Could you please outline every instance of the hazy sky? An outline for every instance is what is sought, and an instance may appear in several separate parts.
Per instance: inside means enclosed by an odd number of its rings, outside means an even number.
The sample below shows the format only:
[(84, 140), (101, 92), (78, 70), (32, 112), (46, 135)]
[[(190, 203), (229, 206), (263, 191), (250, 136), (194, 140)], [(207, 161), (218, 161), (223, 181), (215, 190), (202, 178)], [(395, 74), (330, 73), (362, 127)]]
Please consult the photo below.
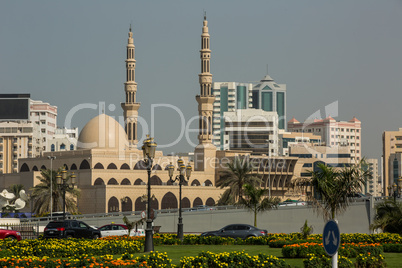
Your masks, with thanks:
[[(123, 114), (119, 104), (124, 100), (125, 63), (128, 27), (132, 23), (137, 64), (136, 79), (138, 86), (137, 101), (141, 102), (140, 114), (153, 128), (155, 138), (159, 145), (172, 143), (182, 130), (179, 114), (171, 108), (157, 108), (152, 120), (150, 104), (167, 104), (179, 107), (187, 121), (198, 114), (195, 95), (199, 93), (198, 75), (200, 71), (200, 38), (203, 16), (203, 9), (207, 11), (212, 50), (211, 71), (215, 82), (229, 81), (246, 82), (260, 80), (266, 73), (266, 64), (272, 78), (278, 83), (287, 84), (287, 121), (294, 117), (301, 122), (318, 110), (325, 111), (325, 106), (338, 100), (339, 116), (335, 119), (345, 121), (355, 116), (362, 121), (362, 150), (364, 156), (379, 158), (382, 150), (381, 135), (384, 130), (396, 130), (402, 126), (401, 100), (402, 102), (402, 1), (355, 0), (321, 1), (182, 1), (0, 1), (0, 93), (30, 93), (33, 100), (42, 100), (58, 107), (58, 125), (63, 127), (67, 113), (78, 105), (86, 103), (94, 105), (105, 102), (107, 114), (117, 118)], [(73, 115), (72, 125), (81, 128), (99, 112), (92, 109), (83, 109)], [(183, 137), (179, 143), (164, 149), (165, 153), (194, 150)], [(196, 142), (195, 135), (191, 134), (192, 140)]]

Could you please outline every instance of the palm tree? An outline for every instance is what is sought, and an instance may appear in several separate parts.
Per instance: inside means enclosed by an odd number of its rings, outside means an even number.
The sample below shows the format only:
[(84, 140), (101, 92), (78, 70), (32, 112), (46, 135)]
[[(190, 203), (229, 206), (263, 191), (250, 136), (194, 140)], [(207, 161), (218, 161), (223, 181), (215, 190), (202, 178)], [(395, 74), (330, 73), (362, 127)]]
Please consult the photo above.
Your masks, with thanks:
[[(62, 171), (61, 167), (58, 171), (53, 171), (46, 169), (41, 170), (41, 176), (36, 176), (41, 182), (31, 189), (32, 193), (31, 197), (33, 200), (33, 212), (39, 215), (43, 215), (50, 212), (50, 184), (52, 181), (52, 189), (53, 211), (59, 211), (63, 210), (62, 205), (63, 192), (57, 185), (56, 175)], [(66, 211), (73, 213), (77, 213), (77, 204), (75, 200), (79, 195), (79, 190), (75, 188), (73, 189), (66, 189)]]
[(249, 160), (249, 158), (243, 158), (237, 157), (231, 162), (226, 165), (226, 169), (220, 173), (220, 178), (216, 181), (216, 186), (222, 188), (229, 187), (222, 195), (219, 202), (221, 204), (234, 204), (240, 201), (243, 195), (243, 184), (250, 184), (255, 185), (261, 183), (261, 179), (257, 177), (253, 174), (254, 168), (252, 164)]
[(390, 199), (376, 205), (376, 213), (375, 218), (373, 224), (369, 227), (373, 230), (380, 228), (385, 232), (402, 234), (402, 203), (394, 200)]
[(334, 219), (339, 214), (345, 212), (351, 201), (351, 196), (361, 191), (362, 187), (368, 175), (368, 171), (362, 170), (362, 164), (364, 160), (356, 165), (354, 165), (337, 170), (332, 167), (329, 167), (322, 163), (318, 164), (318, 170), (312, 173), (311, 184), (314, 188), (315, 195), (308, 196), (317, 212), (323, 214), (324, 219)]
[(245, 198), (241, 197), (240, 204), (248, 209), (254, 213), (254, 226), (257, 227), (257, 214), (260, 212), (268, 211), (272, 209), (272, 208), (276, 208), (280, 201), (280, 198), (265, 197), (268, 190), (266, 189), (257, 188), (250, 184), (246, 184), (243, 186), (244, 190)]

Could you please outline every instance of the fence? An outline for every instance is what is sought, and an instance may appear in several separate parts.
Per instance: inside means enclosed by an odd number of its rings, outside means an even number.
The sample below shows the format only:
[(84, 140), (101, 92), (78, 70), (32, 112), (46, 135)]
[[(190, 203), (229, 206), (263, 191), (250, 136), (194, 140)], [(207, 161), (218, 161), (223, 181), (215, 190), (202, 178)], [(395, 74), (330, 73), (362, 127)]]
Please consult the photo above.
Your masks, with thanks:
[(37, 239), (39, 235), (39, 223), (31, 223), (13, 224), (7, 223), (5, 224), (0, 224), (0, 229), (14, 230), (20, 232), (22, 239)]

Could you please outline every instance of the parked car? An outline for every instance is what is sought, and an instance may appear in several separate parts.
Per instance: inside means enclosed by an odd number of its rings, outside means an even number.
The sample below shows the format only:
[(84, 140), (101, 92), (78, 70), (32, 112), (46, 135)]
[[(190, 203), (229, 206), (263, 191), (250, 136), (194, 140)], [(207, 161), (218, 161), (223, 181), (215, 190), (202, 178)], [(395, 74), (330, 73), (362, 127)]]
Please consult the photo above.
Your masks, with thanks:
[(216, 231), (211, 231), (202, 233), (201, 236), (218, 236), (225, 237), (240, 238), (245, 239), (251, 237), (253, 237), (266, 236), (268, 232), (267, 230), (263, 230), (247, 224), (232, 224), (224, 227), (223, 228)]
[(286, 201), (279, 203), (280, 208), (282, 206), (306, 206), (307, 204), (307, 202), (306, 201), (290, 200), (286, 200)]
[(198, 205), (192, 208), (190, 208), (190, 211), (202, 211), (209, 210), (213, 210), (216, 208), (205, 205)]
[[(122, 224), (107, 224), (97, 229), (100, 230), (102, 237), (111, 236), (120, 236), (127, 235), (128, 233), (128, 229), (126, 225)], [(134, 227), (134, 229), (130, 231), (130, 236), (145, 236), (145, 230), (143, 229), (137, 229), (137, 232)]]
[(75, 220), (65, 220), (63, 221), (52, 221), (48, 223), (44, 230), (44, 238), (83, 238), (96, 239), (101, 237), (101, 233), (99, 230), (92, 228), (84, 222)]
[(6, 238), (10, 239), (15, 240), (15, 239), (19, 241), (22, 239), (21, 236), (20, 232), (13, 230), (4, 229), (0, 229), (0, 239), (6, 239)]

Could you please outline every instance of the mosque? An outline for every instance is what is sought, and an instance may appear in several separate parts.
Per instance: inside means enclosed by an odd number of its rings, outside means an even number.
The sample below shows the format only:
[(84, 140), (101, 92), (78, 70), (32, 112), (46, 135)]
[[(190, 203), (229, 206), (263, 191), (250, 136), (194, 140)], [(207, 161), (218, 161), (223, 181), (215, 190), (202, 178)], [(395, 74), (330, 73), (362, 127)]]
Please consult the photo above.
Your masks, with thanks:
[[(90, 120), (81, 131), (79, 136), (77, 150), (45, 153), (41, 157), (20, 159), (18, 165), (19, 173), (4, 174), (0, 175), (0, 187), (6, 188), (14, 184), (23, 184), (27, 190), (39, 183), (40, 169), (56, 169), (63, 166), (70, 172), (75, 172), (77, 179), (77, 186), (82, 193), (77, 201), (78, 211), (83, 214), (104, 213), (145, 210), (148, 177), (142, 151), (138, 149), (137, 124), (139, 105), (136, 99), (137, 85), (135, 78), (135, 49), (131, 27), (128, 36), (126, 65), (125, 102), (121, 104), (123, 110), (125, 122), (124, 128), (113, 118), (105, 114), (101, 114)], [(183, 187), (182, 192), (183, 197), (182, 202), (183, 209), (199, 205), (214, 206), (225, 189), (215, 187), (220, 172), (224, 167), (223, 163), (232, 159), (236, 156), (245, 156), (251, 153), (244, 151), (217, 151), (212, 142), (212, 123), (214, 96), (212, 90), (212, 75), (210, 71), (211, 52), (210, 47), (210, 36), (208, 30), (208, 23), (204, 15), (201, 39), (201, 71), (199, 75), (200, 95), (195, 96), (198, 103), (199, 123), (198, 144), (194, 151), (194, 158), (191, 162), (187, 157), (183, 157), (184, 163), (192, 165), (193, 171), (189, 180)], [(152, 197), (151, 208), (158, 209), (178, 208), (179, 187), (177, 183), (170, 183), (166, 166), (171, 163), (176, 164), (179, 156), (164, 156), (161, 151), (157, 151), (154, 158), (150, 181)], [(290, 182), (296, 173), (300, 173), (302, 164), (298, 163), (298, 157), (285, 157), (273, 159), (278, 164), (270, 166), (269, 172), (262, 166), (268, 162), (268, 156), (249, 156), (258, 162), (259, 168), (255, 171), (263, 176), (264, 187), (271, 185), (272, 194), (283, 198), (292, 197), (293, 193)], [(52, 161), (49, 157), (55, 157)]]

